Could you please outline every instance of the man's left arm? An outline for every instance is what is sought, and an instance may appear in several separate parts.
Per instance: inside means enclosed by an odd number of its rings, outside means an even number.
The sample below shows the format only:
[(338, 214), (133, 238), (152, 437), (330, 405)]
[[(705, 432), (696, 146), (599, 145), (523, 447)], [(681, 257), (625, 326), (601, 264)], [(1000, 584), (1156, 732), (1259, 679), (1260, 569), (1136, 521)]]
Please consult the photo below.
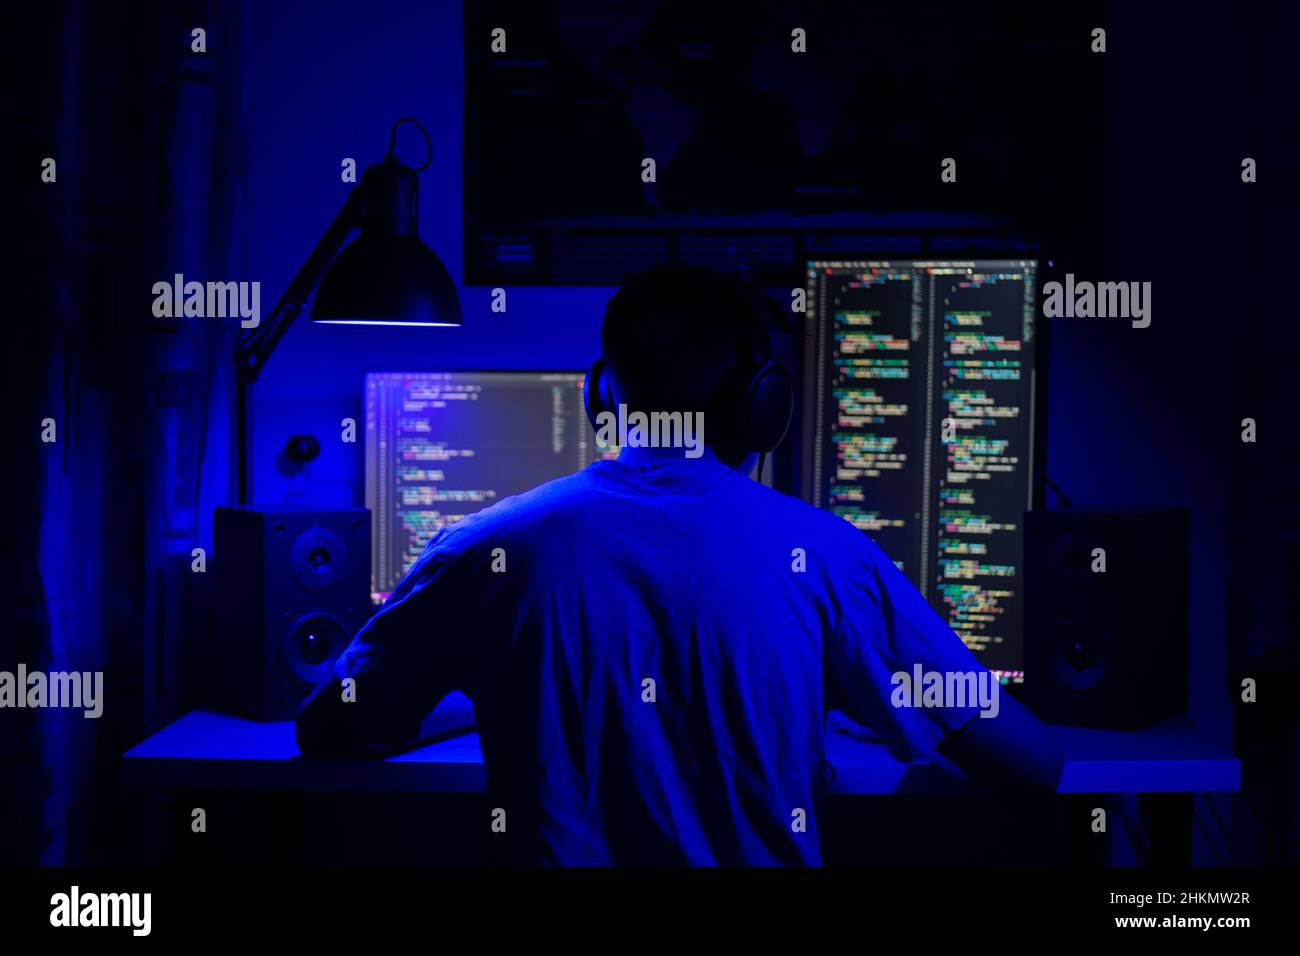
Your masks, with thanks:
[(997, 679), (972, 653), (957, 634), (875, 544), (865, 540), (856, 586), (847, 593), (849, 613), (825, 646), (832, 703), (839, 703), (852, 719), (881, 733), (901, 759), (920, 757), (979, 782), (995, 785), (1007, 783), (1050, 791), (1058, 786), (1064, 762), (1057, 733), (1004, 691)]

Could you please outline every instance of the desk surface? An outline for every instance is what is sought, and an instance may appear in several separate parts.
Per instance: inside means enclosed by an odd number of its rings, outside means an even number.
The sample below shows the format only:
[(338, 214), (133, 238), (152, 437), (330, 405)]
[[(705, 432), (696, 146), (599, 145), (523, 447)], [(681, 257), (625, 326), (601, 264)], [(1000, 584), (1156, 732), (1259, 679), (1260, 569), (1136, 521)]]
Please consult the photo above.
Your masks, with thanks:
[[(197, 710), (172, 723), (127, 752), (123, 757), (127, 782), (136, 786), (170, 788), (268, 790), (358, 790), (406, 792), (475, 792), (484, 789), (485, 774), (477, 733), (462, 733), (383, 760), (328, 761), (303, 759), (297, 749), (292, 722), (263, 723)], [(1131, 733), (1061, 727), (1068, 757), (1059, 793), (1208, 792), (1239, 790), (1240, 764), (1227, 747), (1217, 744), (1182, 720)], [(827, 757), (835, 770), (831, 793), (869, 794), (962, 792), (963, 787), (926, 763), (900, 763), (879, 743), (868, 743), (832, 729), (827, 738)]]

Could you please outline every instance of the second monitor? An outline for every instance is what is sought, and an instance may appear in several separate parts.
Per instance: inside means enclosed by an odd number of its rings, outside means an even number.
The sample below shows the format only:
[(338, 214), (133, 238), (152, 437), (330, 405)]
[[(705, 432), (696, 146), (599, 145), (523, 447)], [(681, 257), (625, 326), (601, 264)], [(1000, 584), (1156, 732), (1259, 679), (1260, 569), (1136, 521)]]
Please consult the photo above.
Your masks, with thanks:
[(809, 261), (806, 270), (809, 326), (805, 352), (803, 484), (808, 501), (839, 515), (870, 535), (986, 665), (1006, 683), (1023, 681), (1023, 516), (1034, 500), (1037, 261), (1007, 260), (891, 260)]

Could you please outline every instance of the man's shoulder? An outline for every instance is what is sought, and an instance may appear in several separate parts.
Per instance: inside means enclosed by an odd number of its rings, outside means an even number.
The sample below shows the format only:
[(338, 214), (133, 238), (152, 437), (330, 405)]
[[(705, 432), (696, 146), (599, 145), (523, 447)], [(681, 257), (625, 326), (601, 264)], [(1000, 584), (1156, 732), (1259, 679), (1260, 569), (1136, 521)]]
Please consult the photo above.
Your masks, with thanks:
[[(599, 536), (635, 532), (637, 511), (632, 503), (644, 504), (634, 484), (628, 484), (613, 463), (598, 463), (572, 475), (561, 477), (500, 501), (446, 528), (437, 543), (440, 548), (458, 551), (498, 542), (533, 543), (573, 541), (588, 532)], [(850, 557), (869, 558), (872, 547), (867, 535), (842, 518), (728, 469), (713, 469), (704, 482), (691, 488), (702, 493), (698, 504), (718, 519), (694, 526), (700, 530), (726, 528), (760, 530), (802, 541), (839, 561)]]

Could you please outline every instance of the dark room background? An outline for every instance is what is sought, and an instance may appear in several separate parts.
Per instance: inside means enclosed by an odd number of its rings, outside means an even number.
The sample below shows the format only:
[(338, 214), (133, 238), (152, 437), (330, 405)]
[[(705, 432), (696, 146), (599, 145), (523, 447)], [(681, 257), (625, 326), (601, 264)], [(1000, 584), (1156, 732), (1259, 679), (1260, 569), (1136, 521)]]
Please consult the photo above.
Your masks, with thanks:
[[(332, 441), (345, 418), (361, 419), (361, 374), (375, 368), (582, 370), (596, 354), (607, 286), (508, 286), (508, 311), (492, 312), (489, 286), (466, 286), (463, 240), (464, 11), (459, 3), (243, 2), (139, 3), (125, 20), (117, 8), (71, 2), (13, 9), (6, 35), (6, 184), (33, 180), (40, 156), (58, 157), (58, 188), (17, 190), (3, 244), (8, 284), (0, 576), (15, 593), (1, 606), (0, 656), (109, 672), (109, 719), (91, 722), (59, 710), (0, 713), (0, 775), (23, 783), (2, 788), (3, 822), (34, 816), (41, 828), (11, 824), (0, 840), (18, 862), (89, 863), (131, 856), (146, 810), (118, 798), (116, 756), (202, 698), (211, 645), (206, 577), (189, 573), (193, 548), (212, 549), (212, 508), (233, 500), (231, 326), (151, 320), (147, 289), (175, 272), (261, 281), (265, 315), (344, 199), (340, 162), (377, 163), (395, 117), (417, 116), (433, 136), (433, 164), (421, 177), (420, 232), (460, 285), (465, 325), (447, 330), (294, 326), (254, 389), (253, 498), (259, 503), (363, 504), (359, 446)], [(1121, 324), (1059, 319), (1051, 326), (1047, 472), (1077, 505), (1184, 505), (1190, 509), (1191, 714), (1200, 724), (1231, 735), (1234, 675), (1253, 665), (1294, 671), (1300, 531), (1293, 452), (1300, 440), (1294, 361), (1295, 216), (1300, 210), (1300, 68), (1285, 46), (1300, 30), (1300, 12), (1290, 5), (1191, 11), (1115, 2), (1100, 8), (1107, 32), (1105, 122), (1062, 113), (1055, 124), (1061, 153), (1104, 140), (1105, 233), (1097, 255), (1110, 279), (1152, 281), (1154, 323), (1143, 331)], [(1219, 804), (1242, 848), (1269, 845), (1250, 811), (1225, 797)], [(320, 458), (296, 471), (280, 453), (292, 434), (321, 436)], [(184, 39), (195, 24), (207, 26), (209, 53), (193, 57)], [(399, 134), (398, 154), (416, 161), (424, 145), (410, 129)], [(47, 415), (62, 431), (55, 447), (32, 440)], [(1244, 187), (1238, 174), (1243, 156), (1259, 160), (1259, 184)], [(1257, 420), (1261, 441), (1243, 446), (1238, 437), (1243, 417)], [(1247, 775), (1243, 785), (1276, 800), (1277, 787)]]

